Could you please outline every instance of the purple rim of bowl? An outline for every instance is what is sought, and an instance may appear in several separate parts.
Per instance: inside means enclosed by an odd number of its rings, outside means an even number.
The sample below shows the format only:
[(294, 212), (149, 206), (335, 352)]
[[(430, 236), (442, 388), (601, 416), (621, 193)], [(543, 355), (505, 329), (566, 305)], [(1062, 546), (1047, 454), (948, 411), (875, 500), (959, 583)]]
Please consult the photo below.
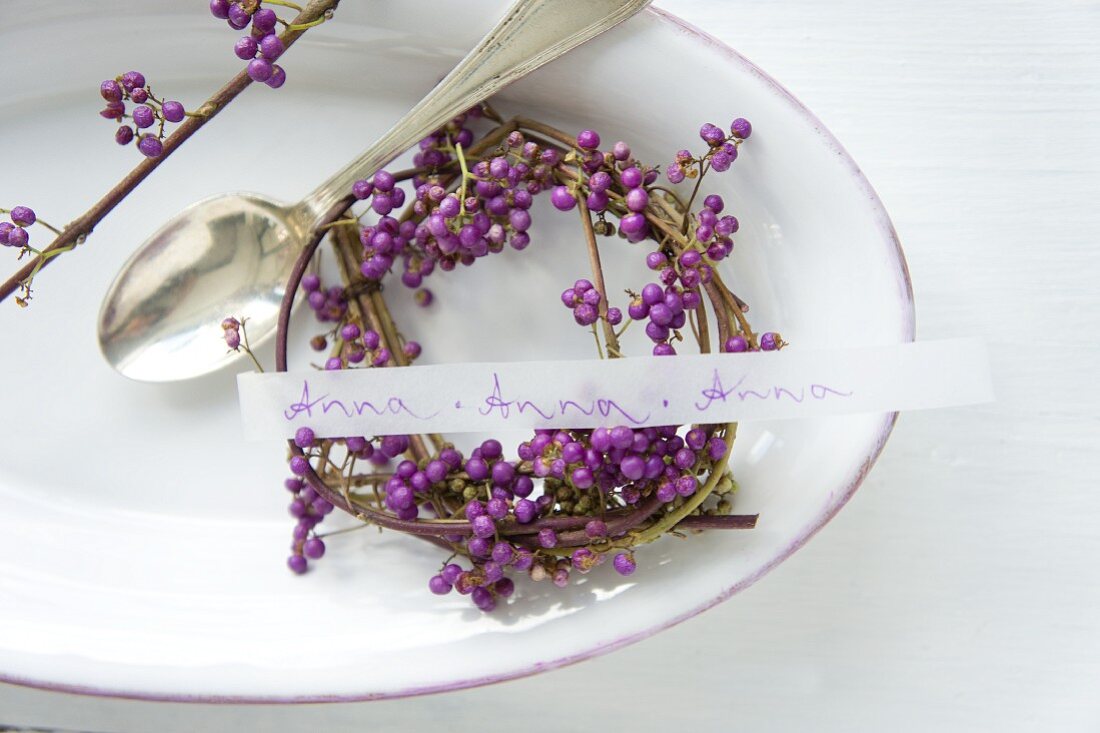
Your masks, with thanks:
[[(625, 647), (696, 616), (750, 586), (800, 548), (839, 512), (854, 494), (875, 463), (893, 429), (898, 413), (884, 414), (878, 435), (857, 470), (824, 513), (808, 526), (778, 554), (749, 575), (702, 604), (650, 628), (606, 642), (574, 654), (496, 674), (389, 692), (342, 695), (264, 696), (177, 695), (148, 693), (55, 683), (21, 678), (0, 672), (0, 682), (48, 691), (100, 697), (148, 701), (220, 704), (294, 704), (334, 702), (358, 702), (409, 697), (459, 690), (512, 680), (563, 667)], [(899, 290), (904, 313), (900, 336), (905, 342), (915, 339), (915, 314), (911, 279), (898, 236), (880, 199), (855, 162), (840, 143), (825, 127), (818, 118), (777, 81), (728, 45), (675, 15), (656, 7), (650, 7), (645, 12), (679, 32), (693, 37), (762, 81), (791, 105), (795, 111), (809, 121), (815, 130), (848, 166), (857, 186), (864, 191), (878, 223), (885, 245), (892, 248), (892, 255), (898, 268)]]

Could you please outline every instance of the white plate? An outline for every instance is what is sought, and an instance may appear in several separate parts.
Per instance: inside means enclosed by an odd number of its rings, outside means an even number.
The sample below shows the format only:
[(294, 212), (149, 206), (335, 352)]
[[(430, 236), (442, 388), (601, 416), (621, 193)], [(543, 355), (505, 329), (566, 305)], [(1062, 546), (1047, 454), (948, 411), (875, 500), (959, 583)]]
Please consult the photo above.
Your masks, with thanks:
[[(310, 33), (286, 59), (289, 81), (280, 91), (254, 87), (187, 145), (105, 221), (81, 252), (68, 254), (41, 276), (32, 308), (0, 307), (0, 370), (6, 427), (0, 453), (0, 680), (55, 689), (160, 699), (297, 701), (389, 697), (481, 684), (549, 669), (623, 646), (692, 616), (752, 583), (798, 548), (851, 497), (890, 433), (892, 414), (743, 426), (733, 459), (742, 488), (735, 509), (762, 514), (757, 530), (666, 539), (639, 552), (639, 571), (626, 582), (604, 566), (565, 591), (521, 581), (514, 602), (484, 616), (463, 597), (432, 597), (425, 583), (441, 559), (437, 551), (410, 538), (368, 530), (331, 539), (328, 554), (306, 577), (293, 577), (283, 566), (290, 534), (281, 445), (242, 443), (230, 371), (187, 384), (160, 386), (131, 383), (108, 369), (95, 347), (94, 322), (102, 292), (131, 250), (164, 219), (195, 199), (226, 189), (259, 190), (293, 200), (363, 147), (427, 90), (489, 26), (504, 2), (344, 2), (336, 21)], [(914, 313), (905, 265), (888, 217), (856, 165), (816, 119), (767, 75), (728, 48), (660, 11), (649, 11), (511, 88), (497, 103), (506, 112), (521, 110), (571, 130), (593, 125), (606, 140), (627, 139), (642, 160), (664, 163), (678, 147), (698, 147), (697, 126), (747, 116), (755, 130), (731, 171), (711, 182), (743, 224), (734, 256), (724, 269), (759, 327), (778, 330), (797, 348), (911, 341)], [(230, 51), (237, 34), (190, 4), (18, 0), (0, 5), (0, 44), (8, 61), (0, 104), (0, 206), (26, 202), (53, 223), (71, 220), (136, 162), (136, 152), (113, 145), (113, 125), (96, 117), (98, 81), (134, 67), (144, 72), (155, 90), (194, 105), (239, 66)], [(591, 344), (555, 298), (586, 266), (575, 229), (542, 207), (529, 251), (498, 256), (432, 284), (440, 303), (414, 323), (403, 294), (397, 317), (426, 344), (425, 361), (590, 356)], [(643, 284), (642, 250), (632, 250), (610, 289)]]

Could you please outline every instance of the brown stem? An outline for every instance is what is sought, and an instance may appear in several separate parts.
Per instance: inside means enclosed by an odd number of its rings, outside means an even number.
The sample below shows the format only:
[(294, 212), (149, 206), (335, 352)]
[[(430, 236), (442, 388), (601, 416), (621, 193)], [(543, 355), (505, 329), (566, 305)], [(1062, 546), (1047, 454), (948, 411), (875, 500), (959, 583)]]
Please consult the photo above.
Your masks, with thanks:
[(569, 148), (573, 148), (576, 144), (576, 140), (557, 129), (545, 124), (532, 119), (520, 116), (515, 116), (514, 120), (518, 125), (521, 128), (533, 131), (550, 138)]
[(757, 339), (742, 311), (741, 303), (724, 284), (718, 273), (714, 271), (712, 280), (710, 284), (719, 292), (727, 304), (730, 311), (738, 322), (739, 328), (749, 342), (751, 347), (755, 349), (758, 345)]
[[(242, 70), (206, 101), (198, 110), (198, 116), (188, 117), (164, 142), (162, 154), (156, 158), (146, 158), (89, 209), (68, 225), (42, 252), (0, 285), (0, 302), (22, 287), (30, 288), (30, 278), (59, 257), (61, 252), (80, 244), (110, 212), (177, 149), (253, 82), (246, 70)], [(292, 23), (308, 22), (321, 18), (338, 4), (339, 0), (311, 0)], [(303, 34), (303, 30), (288, 30), (279, 37), (288, 48)]]
[(584, 231), (589, 260), (596, 289), (601, 295), (599, 314), (603, 330), (609, 358), (616, 358), (621, 356), (619, 343), (613, 327), (607, 319), (609, 296), (606, 286), (595, 234), (590, 213), (585, 201), (578, 199), (578, 208)]
[(724, 515), (718, 516), (698, 515), (686, 517), (676, 525), (676, 529), (751, 529), (755, 528), (759, 515), (755, 514), (752, 515)]
[(691, 213), (690, 209), (700, 189), (704, 177), (709, 168), (709, 163), (705, 163), (701, 161), (699, 164), (699, 174), (696, 180), (690, 197), (684, 208), (683, 217), (681, 227), (681, 232), (686, 235), (691, 219)]

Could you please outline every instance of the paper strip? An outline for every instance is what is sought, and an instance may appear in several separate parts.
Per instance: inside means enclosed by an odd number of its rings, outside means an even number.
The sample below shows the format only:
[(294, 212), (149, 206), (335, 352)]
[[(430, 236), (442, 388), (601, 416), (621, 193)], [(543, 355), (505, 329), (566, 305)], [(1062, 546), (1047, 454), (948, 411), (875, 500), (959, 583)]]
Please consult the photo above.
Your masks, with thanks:
[(621, 425), (636, 426), (784, 419), (930, 408), (989, 402), (993, 396), (985, 344), (971, 338), (830, 350), (801, 350), (793, 345), (777, 352), (541, 362), (476, 363), (284, 373), (242, 373), (237, 380), (246, 437), (255, 440), (291, 437), (304, 425), (326, 437), (388, 434), (486, 432), (503, 429), (580, 428)]

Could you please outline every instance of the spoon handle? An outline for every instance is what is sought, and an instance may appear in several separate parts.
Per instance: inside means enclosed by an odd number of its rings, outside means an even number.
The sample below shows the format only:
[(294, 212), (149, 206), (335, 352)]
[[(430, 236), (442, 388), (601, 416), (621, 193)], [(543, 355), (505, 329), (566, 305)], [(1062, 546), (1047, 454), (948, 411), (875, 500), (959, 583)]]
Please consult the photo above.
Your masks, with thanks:
[(321, 185), (295, 208), (295, 218), (306, 231), (313, 229), (328, 210), (349, 193), (354, 182), (374, 173), (441, 125), (512, 82), (632, 16), (648, 4), (651, 0), (516, 0), (502, 19), (463, 60), (416, 106), (360, 156)]

